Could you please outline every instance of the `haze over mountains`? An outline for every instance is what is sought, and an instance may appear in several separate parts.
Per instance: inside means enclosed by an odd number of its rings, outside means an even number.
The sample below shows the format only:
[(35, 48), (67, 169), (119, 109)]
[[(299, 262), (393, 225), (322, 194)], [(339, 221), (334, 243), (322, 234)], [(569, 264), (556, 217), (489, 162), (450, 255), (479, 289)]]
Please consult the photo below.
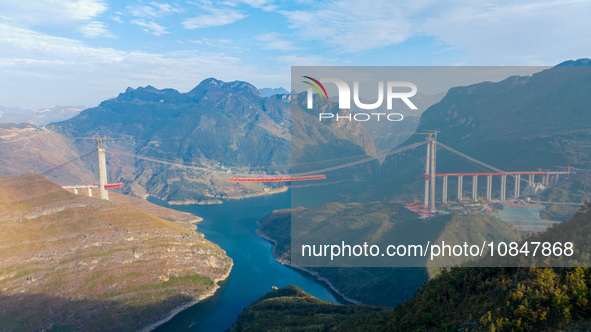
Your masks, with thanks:
[[(110, 178), (126, 181), (126, 190), (140, 196), (150, 194), (164, 199), (177, 201), (202, 199), (209, 200), (221, 197), (236, 197), (262, 191), (265, 187), (259, 184), (238, 185), (229, 188), (229, 176), (214, 172), (209, 173), (189, 171), (143, 160), (136, 160), (124, 154), (182, 163), (191, 166), (203, 166), (231, 173), (235, 167), (289, 165), (289, 99), (285, 96), (277, 95), (267, 98), (262, 97), (255, 87), (245, 82), (223, 82), (212, 78), (205, 80), (185, 94), (172, 89), (159, 89), (149, 86), (135, 89), (129, 88), (115, 98), (104, 101), (97, 107), (86, 110), (74, 118), (53, 124), (51, 128), (69, 137), (86, 137), (103, 136), (116, 137), (117, 141), (109, 142)], [(90, 148), (93, 143), (80, 142), (76, 145), (81, 151)]]
[(263, 88), (258, 90), (260, 93), (262, 97), (270, 97), (277, 94), (283, 95), (284, 94), (289, 94), (289, 91), (288, 91), (281, 87), (277, 88)]
[[(530, 167), (549, 168), (556, 165), (581, 165), (590, 159), (581, 155), (589, 137), (591, 125), (591, 113), (588, 108), (591, 103), (591, 69), (588, 58), (562, 64), (529, 76), (513, 76), (499, 82), (485, 82), (468, 86), (450, 89), (443, 99), (423, 113), (417, 132), (432, 130), (439, 131), (438, 139), (450, 146), (478, 159), (501, 168), (514, 169), (526, 169)], [(412, 137), (408, 143), (420, 140), (420, 137)]]
[[(580, 169), (577, 174), (571, 177), (570, 183), (575, 183), (568, 192), (553, 187), (551, 200), (571, 202), (581, 202), (590, 197), (591, 184), (588, 172), (591, 168), (591, 113), (588, 108), (591, 103), (591, 69), (588, 58), (570, 61), (529, 76), (513, 76), (499, 82), (486, 82), (450, 89), (442, 100), (427, 109), (422, 115), (416, 132), (439, 131), (437, 140), (455, 149), (488, 164), (506, 171), (564, 170), (566, 165)], [(489, 171), (488, 169), (466, 161), (440, 148), (437, 155), (437, 171), (443, 173)], [(383, 183), (385, 188), (410, 183), (408, 174), (403, 177), (392, 176)], [(382, 171), (405, 166), (397, 163), (396, 156), (390, 156), (382, 165)], [(420, 134), (410, 137), (402, 146), (425, 139)], [(421, 169), (415, 169), (415, 185), (418, 185)], [(413, 191), (418, 192), (420, 188), (415, 186)], [(493, 178), (495, 191), (498, 186)], [(570, 210), (566, 218), (574, 212)]]
[[(95, 150), (96, 142), (76, 138), (106, 136), (117, 139), (107, 142), (108, 165), (110, 182), (124, 181), (124, 191), (139, 196), (151, 195), (170, 201), (211, 203), (227, 197), (236, 198), (266, 193), (280, 189), (276, 186), (257, 183), (238, 184), (229, 182), (231, 173), (288, 173), (291, 161), (291, 112), (289, 95), (274, 94), (264, 98), (255, 87), (245, 82), (224, 82), (211, 78), (205, 80), (185, 94), (172, 89), (157, 89), (151, 86), (128, 89), (115, 98), (104, 101), (98, 107), (87, 109), (70, 119), (52, 124), (45, 129), (30, 128), (22, 132), (24, 126), (5, 125), (8, 134), (2, 136), (8, 145), (3, 146), (12, 150), (23, 149), (29, 156), (43, 150), (56, 155), (48, 160), (21, 160), (23, 155), (6, 160), (7, 165), (0, 171), (0, 175), (12, 175), (30, 171), (37, 172), (57, 166), (76, 156)], [(326, 143), (324, 149), (331, 149), (333, 137), (341, 137), (335, 145), (341, 145), (339, 156), (362, 153), (375, 154), (372, 140), (359, 123), (334, 123), (328, 126), (320, 125), (306, 135), (311, 142), (322, 141)], [(65, 168), (57, 168), (46, 175), (63, 184), (94, 182), (87, 177), (67, 178), (68, 173), (84, 174), (97, 173), (95, 157), (91, 155)], [(42, 142), (30, 144), (27, 137), (16, 137), (14, 133), (24, 134), (27, 130), (33, 132), (44, 130), (54, 137), (44, 142), (64, 141), (71, 151), (41, 148)], [(146, 160), (146, 158), (210, 169), (214, 171), (197, 171)], [(310, 115), (303, 121), (313, 125), (316, 119)], [(302, 151), (307, 147), (296, 143), (293, 151)], [(336, 110), (335, 104), (329, 102), (326, 107)]]
[[(409, 116), (395, 130), (382, 124), (352, 123), (328, 121), (320, 126), (301, 104), (303, 99), (282, 94), (263, 97), (260, 90), (245, 82), (223, 82), (210, 77), (185, 94), (172, 89), (157, 89), (151, 86), (132, 88), (70, 119), (52, 124), (48, 129), (65, 137), (61, 140), (79, 155), (94, 148), (94, 141), (72, 140), (76, 137), (110, 136), (118, 139), (108, 142), (109, 177), (111, 182), (124, 181), (126, 192), (140, 196), (151, 195), (171, 201), (193, 201), (214, 202), (221, 197), (244, 197), (278, 189), (276, 185), (229, 183), (229, 174), (244, 172), (273, 174), (288, 173), (292, 157), (320, 158), (329, 159), (361, 154), (372, 155), (401, 143), (417, 126), (418, 118)], [(495, 166), (512, 170), (523, 170), (570, 165), (584, 168), (590, 154), (586, 147), (591, 140), (587, 129), (591, 123), (586, 107), (590, 100), (588, 75), (587, 59), (565, 63), (529, 77), (511, 77), (497, 83), (486, 82), (464, 87), (452, 88), (441, 101), (431, 106), (423, 113), (417, 130), (440, 130), (439, 140), (465, 153)], [(457, 171), (472, 166), (441, 153), (437, 169)], [(17, 158), (0, 173), (6, 175), (60, 165), (57, 160), (28, 168), (17, 165)], [(213, 169), (218, 172), (203, 172), (137, 159), (133, 155)], [(75, 173), (96, 173), (96, 165), (89, 156)], [(423, 96), (416, 101), (426, 107), (437, 101), (441, 96)], [(317, 105), (329, 112), (338, 112), (336, 104), (318, 101)], [(393, 168), (393, 158), (386, 158), (381, 170)], [(40, 150), (35, 145), (17, 146), (14, 140), (11, 147)], [(294, 99), (297, 113), (291, 114), (290, 103)], [(406, 143), (419, 141), (421, 136), (412, 136)], [(61, 170), (56, 170), (55, 179), (62, 177)], [(407, 177), (397, 182), (416, 181)], [(383, 184), (392, 187), (389, 177)], [(62, 162), (75, 153), (67, 153)], [(291, 141), (293, 129), (297, 139)]]
[(82, 106), (57, 106), (50, 108), (31, 110), (25, 110), (17, 108), (9, 108), (0, 106), (0, 123), (26, 123), (38, 126), (46, 125), (53, 122), (66, 120), (80, 113), (86, 107)]
[[(98, 107), (88, 109), (72, 119), (52, 124), (49, 128), (71, 138), (105, 136), (113, 137), (118, 139), (108, 143), (109, 177), (114, 181), (124, 181), (126, 191), (140, 196), (151, 195), (171, 201), (193, 201), (212, 202), (220, 198), (235, 198), (259, 194), (278, 186), (256, 183), (238, 184), (229, 182), (230, 174), (244, 172), (289, 173), (292, 151), (299, 155), (305, 155), (308, 144), (291, 143), (291, 96), (275, 94), (270, 97), (263, 97), (255, 87), (245, 82), (224, 82), (211, 78), (203, 81), (188, 93), (181, 93), (172, 89), (160, 90), (150, 86), (135, 89), (129, 88), (115, 98), (102, 102)], [(360, 123), (342, 123), (316, 124), (317, 120), (314, 116), (308, 116), (296, 125), (315, 126), (314, 130), (304, 134), (309, 142), (323, 141), (326, 149), (335, 146), (341, 146), (338, 155), (375, 154), (372, 140)], [(135, 160), (133, 156), (169, 161), (212, 169), (212, 171), (195, 171), (140, 159)], [(94, 143), (89, 141), (75, 141), (79, 152), (91, 149)], [(328, 102), (327, 107), (336, 110), (336, 104)], [(335, 142), (330, 141), (336, 137), (340, 138)]]

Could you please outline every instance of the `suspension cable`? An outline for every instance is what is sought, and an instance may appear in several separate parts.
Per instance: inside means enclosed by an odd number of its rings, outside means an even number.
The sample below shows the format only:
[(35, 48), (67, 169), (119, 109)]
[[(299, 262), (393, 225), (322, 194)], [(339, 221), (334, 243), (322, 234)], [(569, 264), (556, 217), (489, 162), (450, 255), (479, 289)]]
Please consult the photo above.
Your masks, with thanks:
[(486, 168), (493, 170), (499, 173), (507, 173), (504, 171), (487, 164), (469, 156), (454, 149), (438, 141), (437, 145), (442, 147), (449, 151), (458, 155), (466, 159)]
[[(312, 175), (326, 172), (343, 168), (353, 166), (371, 161), (379, 159), (377, 157), (370, 157), (357, 161), (335, 166), (317, 170), (306, 172), (292, 174), (292, 176), (299, 176)], [(391, 151), (382, 155), (383, 157), (391, 155), (405, 151), (428, 143), (428, 141), (423, 141), (425, 142), (420, 142), (416, 143), (400, 148)]]
[(82, 158), (94, 152), (96, 152), (96, 149), (94, 149), (90, 151), (73, 159), (56, 166), (55, 166), (40, 173), (38, 174), (43, 175), (50, 172), (67, 164)]

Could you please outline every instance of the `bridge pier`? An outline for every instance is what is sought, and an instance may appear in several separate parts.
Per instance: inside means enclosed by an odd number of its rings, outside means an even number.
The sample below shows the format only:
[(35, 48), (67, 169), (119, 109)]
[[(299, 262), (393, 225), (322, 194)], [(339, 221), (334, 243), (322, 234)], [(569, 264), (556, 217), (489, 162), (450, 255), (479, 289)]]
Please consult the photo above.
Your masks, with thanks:
[(78, 189), (79, 188), (75, 187), (73, 189), (74, 194), (78, 194)]
[(492, 175), (487, 175), (487, 182), (486, 193), (486, 197), (487, 201), (491, 201), (492, 199)]
[(88, 196), (91, 197), (92, 197), (92, 191), (91, 187), (88, 187)]
[(506, 174), (502, 174), (501, 177), (501, 190), (500, 199), (501, 201), (505, 201), (506, 199)]
[(442, 198), (442, 202), (445, 203), (447, 202), (448, 194), (448, 176), (444, 176), (443, 179), (443, 185)]
[(477, 200), (477, 183), (478, 177), (477, 175), (473, 175), (472, 178), (472, 200)]
[[(513, 195), (509, 194), (512, 198), (518, 199), (521, 195), (521, 180), (522, 176), (528, 175), (528, 190), (536, 185), (535, 179), (535, 175), (540, 175), (539, 183), (548, 186), (558, 181), (559, 175), (563, 175), (570, 174), (566, 172), (548, 171), (535, 171), (505, 172), (500, 171), (496, 172), (462, 173), (456, 173), (432, 174), (434, 168), (430, 168), (431, 173), (427, 174), (426, 178), (432, 181), (438, 176), (443, 178), (443, 185), (442, 202), (447, 202), (449, 198), (448, 194), (449, 176), (457, 177), (457, 200), (461, 202), (464, 198), (463, 191), (463, 176), (472, 176), (472, 192), (467, 194), (473, 200), (478, 200), (478, 176), (486, 176), (487, 183), (486, 186), (486, 201), (492, 201), (492, 188), (493, 176), (501, 175), (499, 201), (506, 201), (508, 192), (507, 185), (507, 175), (514, 177), (514, 185)], [(427, 201), (434, 202), (432, 194), (427, 197)]]

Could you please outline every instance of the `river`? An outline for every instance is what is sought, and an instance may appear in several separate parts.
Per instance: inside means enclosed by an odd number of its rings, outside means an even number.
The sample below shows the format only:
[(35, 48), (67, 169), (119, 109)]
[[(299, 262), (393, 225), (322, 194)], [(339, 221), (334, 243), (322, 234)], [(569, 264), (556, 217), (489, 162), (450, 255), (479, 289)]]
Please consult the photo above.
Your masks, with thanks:
[(156, 331), (225, 331), (234, 323), (243, 309), (271, 290), (272, 285), (280, 288), (289, 285), (297, 285), (308, 293), (322, 300), (338, 303), (332, 293), (315, 279), (277, 263), (272, 255), (272, 244), (256, 235), (257, 222), (273, 210), (290, 207), (290, 191), (283, 193), (238, 200), (231, 200), (219, 205), (199, 205), (169, 206), (164, 202), (153, 199), (148, 199), (154, 203), (181, 211), (189, 212), (204, 219), (198, 225), (198, 231), (204, 234), (205, 238), (219, 245), (234, 261), (232, 272), (213, 296), (180, 313), (168, 322), (160, 326)]

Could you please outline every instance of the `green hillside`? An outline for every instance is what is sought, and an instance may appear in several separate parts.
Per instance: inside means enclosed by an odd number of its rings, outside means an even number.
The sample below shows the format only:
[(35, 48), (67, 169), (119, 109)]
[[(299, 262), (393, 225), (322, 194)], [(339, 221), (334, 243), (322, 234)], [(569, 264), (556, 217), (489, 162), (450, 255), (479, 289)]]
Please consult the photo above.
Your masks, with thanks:
[[(455, 268), (443, 270), (439, 275), (426, 283), (412, 299), (386, 313), (382, 311), (362, 314), (352, 313), (340, 320), (334, 304), (322, 303), (316, 299), (314, 308), (297, 305), (306, 294), (279, 295), (292, 292), (280, 289), (265, 296), (276, 300), (272, 303), (261, 300), (244, 311), (233, 328), (237, 331), (250, 329), (265, 320), (268, 329), (280, 329), (284, 326), (297, 326), (302, 330), (362, 331), (455, 330), (495, 331), (586, 330), (591, 329), (591, 312), (589, 304), (591, 297), (591, 267), (553, 268), (536, 268), (532, 267), (512, 268), (487, 267), (483, 268)], [(567, 238), (575, 242), (577, 248), (588, 253), (589, 239), (588, 235), (591, 222), (591, 204), (587, 204), (568, 221), (553, 227), (531, 240), (554, 241)], [(582, 266), (589, 266), (589, 255), (582, 255), (578, 263)], [(316, 312), (329, 312), (319, 322), (316, 317)], [(264, 317), (278, 317), (273, 321), (264, 319)], [(298, 310), (308, 310), (309, 316)], [(341, 306), (345, 309), (357, 306)], [(290, 315), (291, 311), (299, 314)]]
[(232, 260), (216, 245), (204, 239), (202, 234), (195, 232), (194, 222), (199, 220), (188, 214), (160, 207), (137, 198), (112, 193), (110, 201), (70, 193), (39, 175), (30, 174), (12, 177), (0, 177), (0, 241), (0, 331), (85, 330), (105, 330), (134, 331), (157, 323), (179, 308), (193, 304), (217, 290), (217, 282), (226, 278), (232, 268)]
[[(485, 239), (497, 241), (501, 239), (512, 241), (519, 239), (518, 232), (500, 220), (490, 216), (470, 215), (447, 215), (425, 220), (399, 204), (383, 203), (370, 203), (366, 204), (354, 203), (343, 204), (337, 203), (330, 203), (307, 209), (282, 210), (273, 212), (259, 222), (259, 232), (264, 236), (276, 240), (274, 254), (281, 261), (289, 265), (292, 261), (291, 236), (305, 239), (311, 243), (340, 243), (341, 239), (349, 243), (363, 243), (363, 241), (385, 247), (390, 244), (413, 244), (440, 241), (444, 240), (448, 243), (480, 243)], [(369, 304), (392, 306), (399, 304), (413, 296), (415, 290), (428, 280), (429, 273), (434, 274), (438, 269), (431, 269), (432, 263), (425, 257), (402, 259), (396, 264), (403, 267), (381, 267), (392, 263), (386, 256), (384, 261), (380, 260), (374, 262), (373, 267), (319, 267), (307, 268), (325, 278), (337, 289), (349, 298)], [(442, 261), (441, 264), (457, 265), (462, 263), (461, 258), (451, 261)], [(292, 229), (292, 221), (295, 214), (299, 225)], [(359, 259), (369, 259), (363, 256)]]
[(351, 329), (368, 330), (380, 329), (390, 310), (382, 307), (362, 306), (344, 306), (324, 302), (306, 293), (296, 286), (289, 286), (269, 293), (249, 306), (239, 317), (237, 321), (229, 331), (233, 332), (244, 331), (323, 331), (339, 326), (335, 330)]

